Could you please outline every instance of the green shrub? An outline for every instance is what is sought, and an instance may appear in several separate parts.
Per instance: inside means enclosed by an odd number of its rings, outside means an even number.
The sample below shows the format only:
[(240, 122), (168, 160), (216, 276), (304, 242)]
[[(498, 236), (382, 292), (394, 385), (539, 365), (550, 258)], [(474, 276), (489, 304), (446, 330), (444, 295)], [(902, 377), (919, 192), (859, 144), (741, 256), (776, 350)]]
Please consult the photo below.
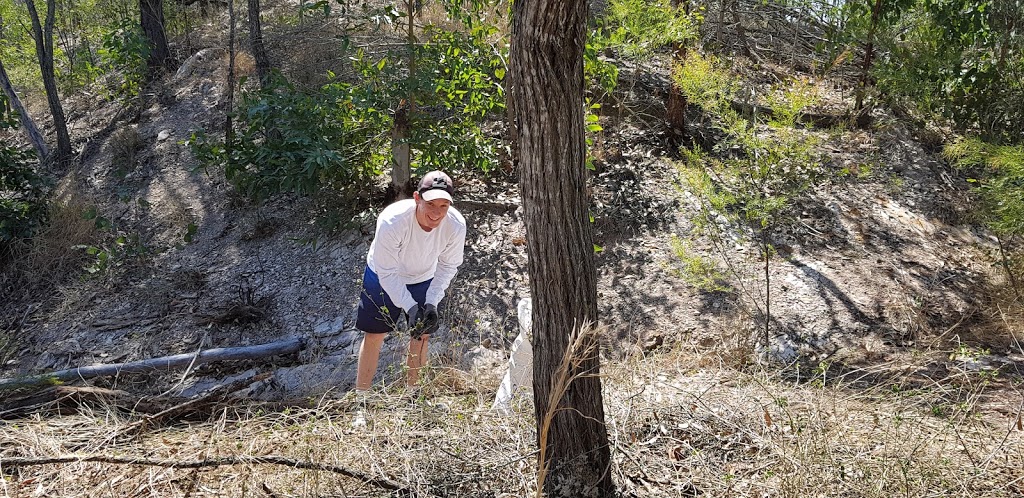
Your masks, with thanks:
[(422, 42), (399, 44), (382, 57), (370, 57), (360, 48), (346, 54), (358, 78), (353, 81), (343, 81), (328, 73), (329, 82), (315, 91), (302, 90), (276, 74), (267, 89), (244, 93), (238, 110), (233, 115), (233, 128), (230, 142), (196, 131), (189, 143), (202, 166), (222, 168), (237, 190), (252, 199), (264, 199), (277, 193), (292, 192), (308, 196), (325, 187), (334, 192), (365, 192), (367, 183), (390, 165), (392, 130), (397, 109), (406, 109), (410, 133), (406, 136), (412, 153), (412, 168), (419, 171), (473, 169), (488, 172), (497, 165), (500, 147), (498, 131), (486, 131), (483, 123), (505, 113), (503, 80), (506, 72), (506, 46), (500, 42), (499, 30), (483, 18), (483, 5), (474, 4), (467, 10), (461, 2), (445, 4), (453, 30), (427, 24), (423, 29)]
[(930, 0), (903, 16), (891, 36), (883, 39), (883, 53), (874, 72), (880, 89), (891, 99), (904, 101), (919, 110), (924, 119), (947, 118), (959, 129), (980, 135), (989, 142), (1018, 143), (1024, 139), (1024, 127), (1019, 126), (1024, 117), (1024, 58), (1021, 54), (1024, 41), (1015, 25), (1020, 16), (1020, 3), (989, 0)]
[(124, 19), (110, 26), (102, 38), (102, 47), (99, 52), (101, 65), (108, 71), (108, 80), (107, 89), (109, 98), (132, 98), (138, 96), (146, 76), (147, 62), (151, 49), (137, 22), (130, 19)]
[[(699, 202), (699, 208), (694, 220), (696, 226), (709, 236), (735, 281), (742, 282), (747, 276), (741, 274), (740, 267), (730, 262), (734, 247), (726, 233), (737, 227), (741, 229), (741, 236), (749, 236), (759, 248), (764, 270), (760, 276), (764, 289), (770, 289), (769, 262), (775, 255), (774, 240), (780, 227), (792, 221), (791, 204), (825, 175), (820, 154), (815, 152), (819, 141), (812, 135), (796, 128), (796, 123), (803, 109), (814, 103), (817, 97), (810, 84), (797, 81), (787, 87), (774, 89), (764, 101), (773, 110), (770, 119), (740, 114), (731, 105), (737, 94), (735, 80), (716, 59), (691, 52), (685, 63), (673, 71), (676, 84), (707, 114), (713, 125), (725, 135), (709, 154), (697, 148), (683, 151), (684, 163), (680, 168), (686, 186)], [(748, 298), (755, 308), (763, 326), (763, 342), (768, 345), (771, 319), (771, 299), (768, 293), (748, 292)], [(687, 267), (694, 268), (693, 257), (677, 249)]]
[[(6, 260), (15, 244), (31, 238), (45, 220), (46, 211), (45, 180), (33, 169), (38, 163), (34, 161), (34, 151), (4, 144), (0, 144), (0, 262)], [(14, 129), (17, 125), (13, 116), (0, 115), (0, 129)], [(0, 99), (0, 108), (5, 103)]]
[(664, 0), (611, 0), (603, 16), (597, 20), (596, 25), (589, 35), (584, 56), (584, 74), (593, 98), (598, 99), (613, 92), (618, 82), (618, 67), (613, 63), (600, 58), (601, 53), (616, 52), (622, 58), (630, 60), (639, 68), (644, 67), (643, 60), (659, 50), (669, 48), (676, 44), (686, 44), (695, 40), (698, 33), (698, 25), (702, 19), (699, 13), (687, 14), (682, 8), (673, 6), (671, 2)]
[(90, 260), (84, 269), (91, 274), (108, 274), (114, 269), (125, 265), (130, 262), (140, 261), (152, 255), (157, 251), (145, 243), (138, 232), (127, 232), (117, 228), (108, 218), (101, 216), (95, 205), (85, 209), (82, 215), (85, 220), (92, 222), (95, 230), (98, 235), (99, 241), (92, 244), (78, 244), (71, 248), (83, 251)]
[(1018, 299), (1024, 294), (1021, 284), (1020, 272), (1024, 263), (1024, 252), (1020, 248), (1019, 240), (1024, 236), (1024, 145), (993, 145), (974, 137), (955, 141), (944, 149), (945, 157), (961, 168), (969, 168), (977, 173), (977, 178), (969, 179), (975, 186), (979, 199), (979, 216), (996, 235), (999, 245), (999, 260)]
[(649, 55), (657, 50), (676, 43), (685, 43), (695, 40), (698, 33), (697, 26), (700, 21), (700, 15), (688, 14), (681, 8), (675, 7), (667, 0), (610, 0), (604, 19), (600, 20), (608, 39), (607, 44), (615, 48), (629, 58), (638, 59)]
[(962, 168), (976, 168), (979, 177), (970, 180), (976, 185), (982, 202), (983, 219), (992, 230), (1005, 237), (1013, 237), (1024, 236), (1024, 146), (996, 145), (984, 142), (976, 138), (968, 138), (955, 141), (944, 149), (944, 156)]
[(189, 142), (195, 155), (204, 167), (223, 168), (228, 180), (243, 194), (252, 199), (261, 200), (278, 193), (291, 192), (306, 195), (327, 184), (342, 188), (362, 188), (369, 178), (380, 174), (384, 159), (378, 154), (388, 144), (388, 137), (380, 132), (387, 129), (387, 116), (380, 110), (368, 105), (354, 86), (340, 83), (328, 85), (320, 92), (308, 92), (298, 89), (279, 75), (275, 75), (267, 89), (244, 93), (240, 110), (233, 115), (235, 127), (230, 144), (199, 131), (194, 132)]
[[(482, 126), (487, 121), (503, 115), (505, 111), (505, 92), (503, 84), (506, 75), (507, 45), (501, 40), (498, 28), (483, 18), (482, 5), (474, 5), (468, 10), (455, 3), (445, 4), (447, 19), (457, 28), (451, 29), (431, 24), (424, 28), (424, 41), (413, 46), (403, 45), (379, 59), (372, 59), (357, 50), (352, 62), (360, 75), (360, 81), (353, 90), (370, 106), (381, 109), (412, 108), (408, 115), (410, 127), (409, 145), (412, 151), (412, 168), (419, 171), (472, 169), (487, 172), (497, 166), (500, 143), (496, 132), (487, 133)], [(390, 114), (384, 117), (390, 130)], [(411, 58), (415, 67), (409, 68)]]

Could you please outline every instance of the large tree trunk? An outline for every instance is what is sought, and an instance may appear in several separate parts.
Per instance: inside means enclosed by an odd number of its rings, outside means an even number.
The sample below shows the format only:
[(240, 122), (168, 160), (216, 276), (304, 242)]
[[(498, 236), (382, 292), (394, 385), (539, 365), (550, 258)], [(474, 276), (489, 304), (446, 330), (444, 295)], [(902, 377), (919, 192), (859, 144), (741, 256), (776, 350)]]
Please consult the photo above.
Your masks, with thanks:
[(540, 454), (538, 465), (540, 485), (547, 496), (613, 496), (614, 488), (610, 474), (610, 453), (604, 418), (598, 354), (594, 335), (586, 336), (582, 355), (568, 365), (568, 384), (564, 394), (556, 381), (572, 336), (586, 323), (596, 321), (596, 273), (586, 185), (583, 84), (583, 54), (586, 35), (587, 0), (538, 0), (514, 2), (510, 70), (517, 136), (516, 146), (527, 234), (530, 282), (533, 301), (534, 392)]
[(249, 35), (250, 49), (255, 60), (257, 74), (260, 82), (261, 89), (266, 90), (270, 81), (271, 65), (263, 42), (260, 15), (260, 0), (248, 0), (248, 9)]
[(0, 83), (7, 98), (7, 100), (19, 117), (20, 124), (37, 152), (38, 157), (42, 160), (48, 155), (48, 150), (43, 136), (23, 106), (14, 88), (10, 81), (2, 62), (0, 60)]
[(26, 0), (32, 23), (34, 40), (44, 86), (47, 95), (47, 99), (53, 120), (58, 144), (55, 160), (60, 164), (70, 160), (72, 155), (71, 141), (68, 132), (64, 113), (57, 89), (54, 70), (53, 47), (53, 31), (56, 0), (47, 0), (47, 13), (45, 25), (41, 24), (34, 0)]
[(151, 51), (147, 62), (150, 70), (163, 69), (168, 69), (170, 65), (170, 54), (165, 35), (164, 27), (163, 0), (139, 0), (141, 27), (146, 38), (149, 42)]

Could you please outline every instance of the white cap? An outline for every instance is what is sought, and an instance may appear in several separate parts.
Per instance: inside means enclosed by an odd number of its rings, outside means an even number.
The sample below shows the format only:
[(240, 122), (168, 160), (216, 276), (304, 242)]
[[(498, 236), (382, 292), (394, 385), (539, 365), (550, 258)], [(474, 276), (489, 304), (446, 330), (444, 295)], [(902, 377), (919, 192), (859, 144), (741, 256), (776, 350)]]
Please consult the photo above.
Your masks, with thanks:
[(452, 193), (453, 187), (453, 183), (450, 177), (441, 171), (433, 171), (425, 175), (420, 182), (417, 190), (421, 199), (425, 201), (430, 201), (438, 199), (445, 199), (453, 203)]
[(442, 189), (430, 189), (420, 194), (421, 198), (426, 201), (430, 201), (438, 199), (445, 199), (450, 202), (454, 202), (451, 196), (446, 190)]

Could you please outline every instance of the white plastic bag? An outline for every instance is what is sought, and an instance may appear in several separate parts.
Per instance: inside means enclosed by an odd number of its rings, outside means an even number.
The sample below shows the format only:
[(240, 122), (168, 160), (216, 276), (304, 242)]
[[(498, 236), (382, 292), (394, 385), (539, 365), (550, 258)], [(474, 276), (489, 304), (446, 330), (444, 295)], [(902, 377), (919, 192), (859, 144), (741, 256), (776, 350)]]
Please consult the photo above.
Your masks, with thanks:
[(504, 376), (493, 403), (492, 409), (501, 414), (508, 415), (512, 414), (511, 401), (518, 392), (524, 389), (531, 389), (533, 380), (533, 356), (530, 338), (532, 326), (532, 304), (530, 298), (524, 298), (518, 303), (517, 310), (520, 331), (512, 346), (512, 351), (509, 361), (509, 366)]

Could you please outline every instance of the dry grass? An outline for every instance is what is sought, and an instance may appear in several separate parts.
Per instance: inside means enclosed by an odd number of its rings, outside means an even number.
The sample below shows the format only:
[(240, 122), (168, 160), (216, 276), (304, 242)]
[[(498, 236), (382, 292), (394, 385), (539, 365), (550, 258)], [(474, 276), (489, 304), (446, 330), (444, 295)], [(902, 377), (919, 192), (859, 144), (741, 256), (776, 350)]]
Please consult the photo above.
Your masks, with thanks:
[[(979, 323), (969, 331), (970, 338), (993, 349), (1013, 351), (1024, 354), (1024, 296), (1024, 289), (1015, 288), (1012, 281), (1006, 277), (1006, 272), (1000, 272), (993, 276), (991, 288), (983, 290), (983, 297), (982, 302), (986, 303), (985, 308), (981, 310)], [(1019, 264), (1011, 268), (1015, 275), (1024, 275), (1024, 264)]]
[[(83, 214), (90, 203), (86, 197), (73, 187), (74, 183), (71, 179), (60, 187), (48, 207), (48, 221), (31, 240), (14, 249), (9, 263), (0, 273), (0, 362), (6, 363), (15, 359), (22, 346), (20, 330), (33, 308), (23, 303), (66, 297), (68, 292), (75, 293), (79, 286), (67, 283), (80, 274), (85, 263), (85, 252), (74, 246), (94, 243), (97, 237), (94, 221), (85, 219)], [(55, 289), (62, 295), (56, 296)]]
[[(613, 475), (618, 487), (631, 496), (827, 496), (892, 497), (1004, 496), (1024, 494), (1024, 433), (1019, 425), (1021, 394), (1000, 388), (980, 373), (961, 369), (914, 390), (895, 390), (890, 387), (852, 388), (852, 379), (870, 371), (848, 373), (845, 379), (795, 384), (768, 372), (742, 373), (725, 367), (695, 368), (701, 358), (690, 352), (672, 351), (604, 366), (606, 413), (613, 453)], [(387, 388), (368, 403), (368, 428), (350, 427), (356, 406), (351, 400), (320, 400), (314, 408), (263, 411), (260, 405), (237, 404), (218, 408), (206, 422), (158, 427), (136, 436), (124, 431), (133, 418), (101, 406), (83, 415), (35, 418), (7, 424), (0, 433), (0, 463), (6, 476), (2, 488), (7, 496), (187, 496), (242, 496), (271, 493), (277, 496), (387, 496), (388, 492), (334, 472), (252, 462), (250, 457), (273, 456), (345, 468), (365, 475), (397, 481), (422, 496), (525, 496), (535, 492), (536, 434), (528, 401), (517, 407), (518, 416), (503, 418), (488, 411), (495, 385), (471, 385), (467, 376), (438, 368), (415, 398), (397, 388)], [(228, 457), (250, 458), (249, 462), (197, 469), (85, 462), (18, 467), (3, 466), (3, 457), (99, 455), (193, 462)]]
[(109, 147), (112, 164), (116, 175), (123, 178), (134, 170), (138, 163), (138, 157), (144, 146), (144, 141), (135, 126), (125, 126), (113, 132), (109, 140)]
[(73, 246), (94, 243), (97, 237), (94, 221), (86, 219), (83, 214), (91, 203), (85, 196), (73, 187), (66, 185), (61, 187), (49, 207), (48, 222), (33, 239), (31, 245), (26, 246), (16, 257), (16, 261), (9, 277), (19, 279), (24, 288), (48, 287), (58, 283), (67, 281), (68, 276), (79, 274), (83, 265), (85, 253)]

